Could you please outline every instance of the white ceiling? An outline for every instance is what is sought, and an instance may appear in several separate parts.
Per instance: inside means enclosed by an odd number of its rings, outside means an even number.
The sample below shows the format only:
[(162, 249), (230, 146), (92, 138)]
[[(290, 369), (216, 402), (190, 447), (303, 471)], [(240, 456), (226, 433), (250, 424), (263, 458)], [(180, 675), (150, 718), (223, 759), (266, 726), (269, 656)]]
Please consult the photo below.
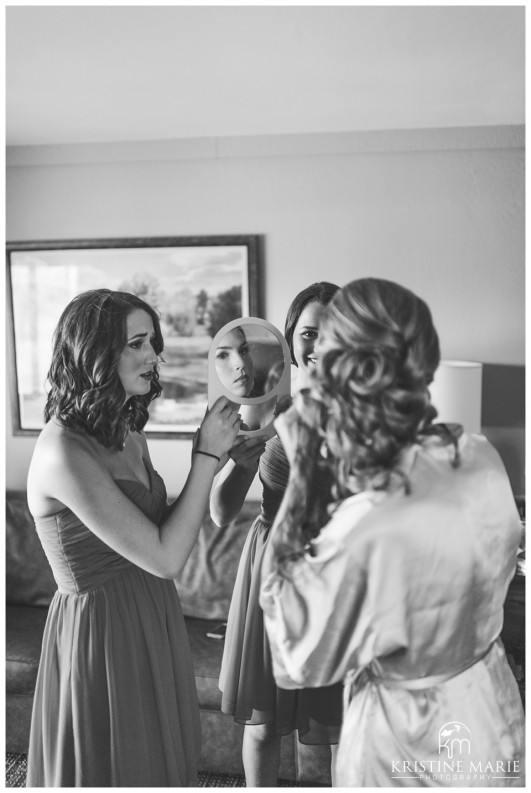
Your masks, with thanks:
[(8, 145), (20, 145), (170, 139), (243, 135), (524, 124), (525, 6), (192, 6), (6, 6), (6, 133)]

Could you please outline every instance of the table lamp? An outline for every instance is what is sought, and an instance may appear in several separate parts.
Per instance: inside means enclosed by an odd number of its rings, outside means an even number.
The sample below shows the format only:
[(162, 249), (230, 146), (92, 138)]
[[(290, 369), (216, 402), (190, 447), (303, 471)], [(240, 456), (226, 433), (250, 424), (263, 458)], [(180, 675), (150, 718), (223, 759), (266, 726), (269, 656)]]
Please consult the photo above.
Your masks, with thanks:
[(473, 433), (481, 433), (482, 368), (482, 363), (467, 361), (442, 359), (435, 373), (434, 380), (429, 387), (432, 403), (439, 412), (435, 422), (462, 424), (466, 432)]

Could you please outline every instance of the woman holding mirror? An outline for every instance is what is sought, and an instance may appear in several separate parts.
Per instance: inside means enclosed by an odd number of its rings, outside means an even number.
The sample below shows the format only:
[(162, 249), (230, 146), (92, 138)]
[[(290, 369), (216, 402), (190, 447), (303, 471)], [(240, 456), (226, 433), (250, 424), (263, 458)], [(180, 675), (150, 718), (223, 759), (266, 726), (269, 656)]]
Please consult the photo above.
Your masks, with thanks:
[(63, 311), (55, 332), (44, 427), (36, 443), (28, 475), (28, 503), (58, 587), (48, 613), (34, 699), (28, 758), (27, 787), (180, 787), (196, 785), (200, 743), (200, 722), (191, 657), (179, 599), (173, 581), (187, 561), (200, 530), (214, 476), (226, 461), (240, 427), (240, 418), (224, 396), (204, 416), (194, 443), (190, 472), (178, 499), (168, 505), (165, 484), (152, 465), (144, 430), (151, 401), (161, 394), (158, 366), (164, 345), (158, 315), (152, 307), (133, 294), (98, 288), (76, 296)]
[[(336, 745), (341, 721), (341, 689), (340, 685), (319, 689), (292, 691), (279, 689), (274, 682), (271, 657), (259, 601), (261, 561), (268, 541), (270, 529), (284, 494), (289, 475), (289, 466), (280, 440), (275, 435), (265, 446), (261, 437), (244, 439), (231, 452), (232, 461), (226, 467), (211, 497), (211, 515), (219, 526), (227, 525), (240, 511), (250, 486), (258, 469), (263, 488), (262, 512), (251, 527), (242, 553), (230, 607), (219, 686), (222, 691), (222, 711), (233, 715), (236, 721), (245, 725), (242, 752), (247, 787), (276, 786), (280, 761), (281, 737), (297, 729), (301, 743)], [(285, 337), (298, 372), (294, 387), (298, 390), (307, 387), (310, 373), (317, 363), (316, 347), (321, 313), (339, 287), (326, 281), (310, 285), (295, 297), (288, 311), (285, 327)]]

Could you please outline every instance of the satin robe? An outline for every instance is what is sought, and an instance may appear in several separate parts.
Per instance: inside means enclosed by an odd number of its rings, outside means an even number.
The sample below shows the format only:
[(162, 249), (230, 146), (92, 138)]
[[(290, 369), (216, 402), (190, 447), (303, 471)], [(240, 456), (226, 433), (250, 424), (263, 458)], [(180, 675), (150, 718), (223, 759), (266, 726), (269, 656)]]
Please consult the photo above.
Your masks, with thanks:
[(336, 769), (338, 786), (524, 786), (524, 716), (518, 688), (499, 638), (503, 622), (503, 605), (515, 567), (520, 535), (519, 519), (507, 474), (496, 451), (482, 435), (464, 435), (459, 439), (460, 467), (451, 466), (454, 449), (433, 438), (404, 452), (400, 468), (408, 477), (412, 492), (362, 492), (339, 503), (311, 549), (285, 558), (277, 558), (275, 534), (290, 545), (281, 507), (264, 564), (261, 602), (272, 649), (275, 679), (281, 688), (322, 686), (345, 681), (344, 714)]

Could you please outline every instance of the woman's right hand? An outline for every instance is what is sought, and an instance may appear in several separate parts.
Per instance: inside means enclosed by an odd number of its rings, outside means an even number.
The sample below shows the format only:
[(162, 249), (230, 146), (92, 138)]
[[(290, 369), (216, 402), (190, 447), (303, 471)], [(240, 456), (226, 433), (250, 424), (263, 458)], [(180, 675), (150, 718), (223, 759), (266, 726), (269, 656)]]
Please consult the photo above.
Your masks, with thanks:
[(231, 402), (222, 395), (206, 413), (197, 433), (193, 449), (213, 454), (220, 458), (224, 458), (226, 463), (228, 453), (234, 444), (241, 424), (240, 416)]
[(264, 451), (267, 440), (267, 436), (248, 437), (249, 436), (240, 436), (236, 441), (230, 452), (230, 458), (241, 468), (255, 473), (257, 469), (260, 456)]

